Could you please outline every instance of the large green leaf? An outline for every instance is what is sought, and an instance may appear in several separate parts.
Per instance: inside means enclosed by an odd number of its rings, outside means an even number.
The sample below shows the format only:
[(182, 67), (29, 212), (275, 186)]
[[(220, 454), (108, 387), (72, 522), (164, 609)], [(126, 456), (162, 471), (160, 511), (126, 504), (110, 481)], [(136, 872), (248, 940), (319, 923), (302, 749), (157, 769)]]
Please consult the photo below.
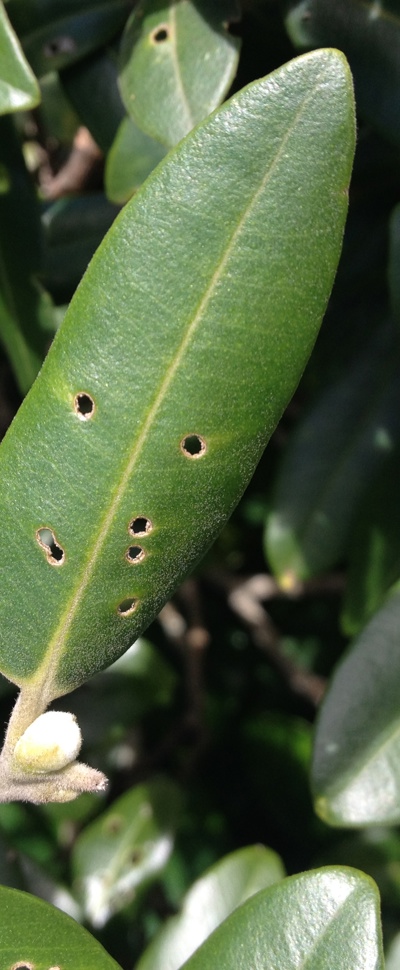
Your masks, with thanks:
[(222, 101), (235, 76), (238, 60), (239, 41), (226, 31), (226, 22), (236, 17), (237, 0), (224, 0), (217, 3), (213, 0), (145, 0), (133, 12), (125, 30), (121, 47), (120, 86), (126, 109), (138, 126), (150, 136), (169, 146), (173, 146)]
[(399, 437), (398, 417), (400, 402), (397, 336), (392, 326), (386, 326), (374, 335), (360, 359), (352, 364), (340, 380), (323, 392), (311, 411), (298, 426), (291, 443), (285, 453), (272, 509), (267, 522), (265, 540), (268, 559), (280, 582), (288, 586), (332, 567), (345, 555), (350, 526), (366, 486)]
[(327, 302), (341, 246), (354, 139), (352, 89), (346, 62), (338, 52), (322, 51), (295, 60), (262, 81), (249, 86), (188, 137), (165, 160), (114, 223), (79, 288), (38, 379), (3, 442), (0, 457), (2, 520), (0, 563), (1, 666), (5, 674), (36, 696), (28, 720), (53, 697), (65, 693), (117, 658), (149, 622), (178, 583), (209, 546), (240, 497), (270, 435), (303, 370)]
[(74, 846), (73, 861), (76, 888), (87, 916), (94, 926), (103, 926), (115, 912), (131, 903), (140, 888), (156, 878), (165, 866), (172, 850), (181, 804), (180, 792), (173, 783), (160, 779), (135, 787), (113, 802), (111, 808), (87, 827)]
[(353, 869), (336, 867), (317, 870), (288, 878), (278, 885), (257, 894), (232, 914), (195, 953), (184, 965), (185, 970), (281, 970), (331, 970), (335, 967), (341, 970), (383, 970), (384, 966), (379, 916), (379, 896), (375, 885), (370, 878)]
[(385, 822), (398, 824), (400, 820), (400, 711), (399, 707), (400, 679), (399, 627), (400, 619), (400, 592), (392, 594), (360, 635), (337, 669), (321, 710), (316, 734), (313, 767), (313, 785), (318, 813), (331, 824), (357, 826)]
[(228, 916), (240, 905), (260, 890), (280, 881), (284, 876), (284, 870), (280, 859), (273, 851), (261, 845), (257, 845), (244, 848), (230, 854), (216, 864), (194, 883), (184, 899), (180, 913), (170, 918), (162, 927), (137, 964), (136, 970), (177, 970), (214, 930)]
[(40, 90), (35, 77), (25, 59), (16, 36), (10, 24), (3, 4), (0, 0), (0, 49), (1, 53), (0, 70), (0, 114), (21, 110), (27, 110), (36, 106), (40, 100)]
[(91, 935), (73, 919), (46, 903), (28, 894), (12, 889), (0, 887), (0, 964), (2, 969), (21, 968), (21, 970), (70, 970), (122, 970)]
[(19, 38), (26, 56), (36, 75), (41, 76), (52, 70), (57, 70), (82, 58), (89, 52), (101, 47), (121, 30), (131, 7), (131, 0), (67, 0), (37, 0), (30, 2), (23, 0), (8, 0), (7, 11), (13, 26)]

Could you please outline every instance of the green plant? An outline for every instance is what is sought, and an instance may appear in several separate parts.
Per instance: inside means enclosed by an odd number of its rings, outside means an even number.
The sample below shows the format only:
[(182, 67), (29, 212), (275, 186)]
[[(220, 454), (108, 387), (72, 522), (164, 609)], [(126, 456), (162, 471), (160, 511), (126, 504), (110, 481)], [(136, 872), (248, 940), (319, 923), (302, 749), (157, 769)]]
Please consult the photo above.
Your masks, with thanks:
[[(343, 341), (341, 269), (320, 342), (305, 372), (296, 400), (301, 413), (282, 463), (275, 443), (238, 509), (234, 511), (307, 364), (330, 296), (342, 243), (354, 146), (354, 110), (350, 71), (336, 44), (352, 57), (360, 17), (328, 16), (323, 0), (310, 0), (286, 11), (271, 2), (164, 0), (113, 3), (9, 0), (0, 11), (0, 42), (4, 50), (0, 107), (0, 337), (21, 395), (30, 389), (1, 445), (0, 666), (6, 678), (19, 688), (0, 757), (0, 833), (16, 854), (0, 871), (1, 970), (133, 966), (140, 970), (244, 966), (383, 968), (377, 879), (384, 901), (396, 897), (395, 849), (386, 830), (375, 836), (377, 855), (359, 835), (345, 849), (308, 807), (305, 773), (310, 751), (310, 709), (322, 693), (320, 648), (329, 642), (333, 603), (322, 587), (308, 615), (312, 582), (344, 559), (351, 561), (342, 628), (356, 633), (378, 609), (333, 680), (317, 726), (313, 771), (315, 807), (332, 826), (398, 822), (396, 631), (399, 594), (386, 592), (397, 581), (398, 543), (389, 536), (396, 496), (385, 485), (397, 481), (397, 348), (389, 313), (370, 312), (367, 347), (355, 319), (353, 336)], [(199, 598), (199, 582), (211, 583), (210, 628), (221, 646), (205, 692), (201, 658), (209, 637)], [(260, 558), (260, 526), (265, 523), (265, 551), (274, 574), (239, 583), (235, 563)], [(61, 907), (88, 923), (98, 940), (22, 888), (55, 903), (60, 882), (70, 886)], [(397, 209), (391, 223), (390, 295), (397, 313)], [(195, 578), (187, 581), (146, 642), (141, 635), (188, 574), (196, 568)], [(288, 629), (282, 642), (260, 603), (269, 596), (275, 623)], [(84, 193), (88, 154), (99, 190)], [(182, 664), (188, 693), (186, 714), (179, 718)], [(335, 601), (334, 630), (330, 667), (341, 643)], [(53, 339), (77, 282), (98, 242), (99, 246)], [(228, 589), (231, 614), (217, 605), (220, 585)], [(311, 51), (293, 60), (289, 37)], [(82, 741), (79, 722), (92, 767), (77, 761)], [(292, 689), (291, 704), (275, 677), (274, 668)], [(269, 666), (257, 662), (252, 648), (267, 650)], [(98, 150), (87, 129), (105, 154), (104, 193)], [(364, 68), (354, 59), (356, 95)], [(290, 633), (290, 614), (299, 610), (299, 629)], [(4, 680), (4, 718), (12, 700)], [(70, 160), (63, 166), (63, 149), (74, 140)], [(232, 523), (208, 552), (232, 512)], [(73, 691), (65, 712), (58, 700)], [(25, 166), (35, 170), (35, 189)]]

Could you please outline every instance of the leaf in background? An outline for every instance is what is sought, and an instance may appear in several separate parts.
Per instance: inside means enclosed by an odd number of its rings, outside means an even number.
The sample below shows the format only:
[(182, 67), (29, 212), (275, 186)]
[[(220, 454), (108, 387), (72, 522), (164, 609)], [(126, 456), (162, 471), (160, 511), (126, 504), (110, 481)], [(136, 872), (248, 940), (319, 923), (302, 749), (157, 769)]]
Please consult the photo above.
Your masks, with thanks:
[(400, 381), (398, 375), (398, 351), (396, 335), (391, 326), (386, 326), (373, 337), (364, 354), (348, 369), (343, 378), (323, 393), (312, 410), (299, 425), (286, 452), (277, 484), (273, 507), (266, 524), (265, 549), (270, 564), (280, 583), (289, 586), (331, 568), (346, 554), (350, 524), (366, 486), (377, 468), (381, 464), (399, 436), (398, 417), (400, 402)]
[(388, 280), (392, 313), (398, 324), (400, 323), (400, 204), (393, 209), (389, 225), (389, 233), (390, 231), (389, 244)]
[(316, 336), (331, 287), (341, 245), (353, 148), (353, 100), (347, 64), (338, 52), (323, 51), (297, 59), (237, 95), (172, 151), (115, 221), (74, 298), (27, 403), (23, 405), (1, 447), (2, 531), (0, 562), (1, 665), (7, 677), (25, 686), (40, 706), (73, 688), (115, 660), (134, 641), (211, 543), (243, 493), (271, 433), (299, 379)]
[(116, 61), (116, 56), (112, 48), (96, 52), (70, 67), (60, 72), (60, 81), (66, 95), (83, 125), (87, 127), (102, 151), (106, 153), (112, 145), (119, 126), (126, 114), (117, 83), (118, 79)]
[(130, 117), (125, 117), (121, 123), (107, 158), (105, 170), (105, 188), (107, 196), (114, 203), (121, 204), (127, 201), (140, 186), (165, 155), (166, 151), (160, 143), (151, 138), (134, 123)]
[(309, 970), (331, 970), (335, 967), (341, 970), (384, 970), (379, 913), (379, 896), (375, 885), (371, 879), (360, 872), (347, 868), (332, 867), (313, 871), (291, 877), (250, 899), (230, 916), (195, 953), (184, 965), (185, 970), (261, 970), (299, 970), (304, 966)]
[(113, 802), (112, 807), (87, 827), (77, 840), (73, 852), (73, 866), (76, 888), (87, 917), (95, 927), (102, 927), (112, 915), (132, 902), (140, 888), (148, 884), (157, 877), (166, 865), (173, 847), (174, 836), (181, 808), (181, 796), (178, 788), (171, 781), (159, 779), (135, 787)]
[(139, 127), (151, 137), (170, 147), (178, 142), (222, 101), (235, 77), (239, 54), (239, 40), (227, 32), (226, 23), (237, 17), (237, 0), (226, 0), (221, 4), (211, 0), (144, 0), (133, 12), (126, 26), (121, 46), (120, 61), (120, 89), (128, 113)]
[(283, 879), (285, 874), (281, 860), (273, 851), (261, 845), (255, 845), (238, 850), (227, 856), (216, 864), (194, 883), (183, 901), (181, 912), (176, 916), (170, 918), (161, 928), (137, 964), (136, 970), (177, 970), (192, 954), (224, 919), (228, 916), (242, 903), (259, 891)]
[(46, 903), (28, 894), (12, 889), (0, 887), (0, 965), (5, 968), (19, 967), (23, 970), (47, 970), (59, 968), (63, 970), (122, 970), (91, 935), (73, 919)]
[(315, 0), (303, 0), (288, 12), (286, 19), (286, 27), (295, 46), (308, 49), (323, 46), (337, 47), (344, 52), (349, 61), (354, 78), (356, 101), (359, 114), (392, 141), (400, 142), (400, 104), (398, 94), (400, 83), (400, 7), (398, 2), (367, 0)]
[(320, 712), (316, 734), (312, 774), (316, 810), (324, 820), (333, 825), (360, 826), (385, 823), (398, 824), (400, 820), (400, 715), (399, 711), (400, 677), (399, 627), (400, 621), (400, 592), (390, 594), (386, 603), (365, 628), (337, 668)]
[(49, 341), (52, 325), (52, 308), (49, 296), (40, 287), (37, 278), (41, 265), (42, 240), (38, 206), (33, 187), (24, 163), (18, 139), (11, 119), (5, 117), (0, 120), (0, 338), (7, 352), (22, 395), (26, 393), (34, 380), (42, 363)]
[(3, 4), (0, 0), (0, 49), (1, 53), (0, 72), (0, 115), (21, 110), (27, 110), (36, 106), (40, 100), (40, 90), (36, 79), (24, 57), (19, 43), (9, 21)]
[(57, 70), (80, 59), (92, 51), (103, 46), (115, 36), (123, 27), (131, 8), (131, 0), (67, 0), (37, 0), (31, 3), (24, 0), (7, 0), (7, 11), (11, 22), (33, 71), (39, 77), (53, 70)]
[(388, 454), (366, 493), (357, 513), (349, 543), (349, 561), (343, 607), (341, 619), (343, 629), (347, 635), (354, 636), (381, 606), (389, 589), (400, 577), (400, 449), (398, 446)]

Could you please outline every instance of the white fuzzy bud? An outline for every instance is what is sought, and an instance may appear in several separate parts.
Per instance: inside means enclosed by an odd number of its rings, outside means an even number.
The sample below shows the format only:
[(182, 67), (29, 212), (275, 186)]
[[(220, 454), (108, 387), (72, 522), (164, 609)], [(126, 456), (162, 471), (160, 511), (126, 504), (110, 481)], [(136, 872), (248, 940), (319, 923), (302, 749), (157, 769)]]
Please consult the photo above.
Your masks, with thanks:
[(81, 732), (74, 715), (68, 712), (50, 711), (41, 715), (28, 727), (15, 746), (13, 758), (16, 765), (26, 773), (45, 773), (62, 769), (74, 761), (79, 753), (82, 742)]

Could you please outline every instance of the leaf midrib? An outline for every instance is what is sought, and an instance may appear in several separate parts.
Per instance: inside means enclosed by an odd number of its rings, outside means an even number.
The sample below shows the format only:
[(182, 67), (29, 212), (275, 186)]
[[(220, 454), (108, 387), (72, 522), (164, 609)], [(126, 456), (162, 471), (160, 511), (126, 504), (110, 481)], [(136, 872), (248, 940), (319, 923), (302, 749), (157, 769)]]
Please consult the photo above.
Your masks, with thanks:
[(83, 564), (82, 572), (73, 594), (70, 598), (47, 648), (42, 661), (34, 676), (24, 681), (42, 692), (48, 703), (58, 695), (59, 691), (54, 692), (58, 665), (66, 638), (91, 579), (119, 506), (125, 494), (128, 483), (138, 462), (147, 437), (167, 394), (175, 375), (196, 332), (234, 248), (236, 242), (246, 222), (284, 154), (288, 142), (319, 86), (321, 76), (319, 73), (314, 84), (298, 109), (281, 142), (280, 146), (232, 233), (231, 238), (215, 270), (193, 317), (155, 395), (142, 428), (133, 446), (121, 475), (119, 485), (115, 490), (113, 498), (101, 522), (96, 539)]

